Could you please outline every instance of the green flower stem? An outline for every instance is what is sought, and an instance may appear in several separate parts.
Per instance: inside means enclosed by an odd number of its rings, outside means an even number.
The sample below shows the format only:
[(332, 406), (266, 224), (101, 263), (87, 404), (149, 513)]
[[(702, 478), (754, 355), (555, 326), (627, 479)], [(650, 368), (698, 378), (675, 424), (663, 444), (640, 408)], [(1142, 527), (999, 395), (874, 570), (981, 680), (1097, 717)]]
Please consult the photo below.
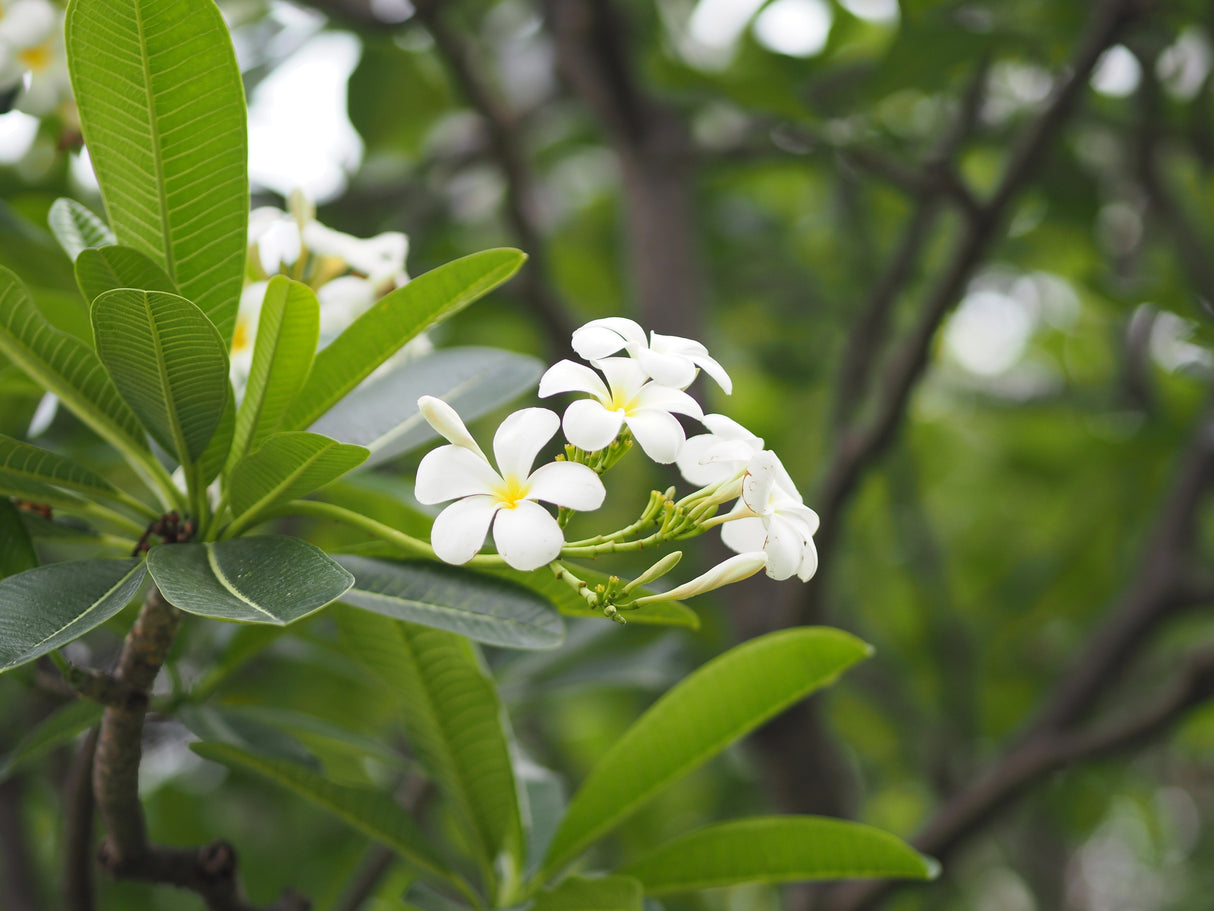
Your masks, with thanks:
[[(426, 557), (430, 559), (438, 559), (433, 549), (429, 543), (383, 524), (344, 507), (316, 500), (296, 500), (262, 517), (266, 518), (278, 515), (302, 515), (339, 521), (363, 530), (372, 536), (409, 554)], [(503, 565), (495, 561), (492, 565)], [(481, 558), (474, 558), (475, 563)]]
[(577, 548), (590, 547), (611, 542), (621, 541), (641, 531), (655, 522), (663, 506), (669, 499), (670, 490), (664, 492), (660, 491), (651, 491), (650, 499), (638, 520), (622, 529), (607, 535), (600, 535), (567, 544), (565, 548)]

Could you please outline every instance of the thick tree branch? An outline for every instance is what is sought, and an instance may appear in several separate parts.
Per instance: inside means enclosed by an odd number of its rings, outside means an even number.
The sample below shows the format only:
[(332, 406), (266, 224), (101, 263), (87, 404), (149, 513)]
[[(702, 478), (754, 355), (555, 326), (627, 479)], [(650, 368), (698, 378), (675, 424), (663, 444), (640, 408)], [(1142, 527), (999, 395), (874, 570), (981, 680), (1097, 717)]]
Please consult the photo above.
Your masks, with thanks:
[[(153, 587), (127, 637), (113, 678), (126, 692), (135, 694), (108, 706), (104, 712), (94, 755), (92, 780), (97, 812), (107, 829), (99, 854), (101, 866), (116, 877), (173, 885), (195, 891), (212, 911), (257, 911), (246, 899), (238, 878), (235, 852), (227, 842), (217, 841), (199, 848), (181, 849), (156, 846), (148, 843), (145, 819), (137, 791), (144, 723), (151, 686), (167, 657), (180, 621), (180, 613)], [(307, 900), (289, 890), (265, 911), (303, 911), (311, 906)]]
[(418, 16), (433, 38), (439, 52), (467, 100), (480, 115), (486, 127), (493, 156), (505, 179), (507, 217), (512, 229), (529, 258), (520, 275), (524, 297), (534, 314), (551, 354), (560, 356), (567, 352), (573, 328), (568, 309), (552, 283), (546, 243), (539, 222), (535, 184), (528, 161), (519, 140), (518, 120), (478, 70), (467, 45), (447, 23), (441, 10), (451, 5), (429, 0), (419, 0), (415, 5)]

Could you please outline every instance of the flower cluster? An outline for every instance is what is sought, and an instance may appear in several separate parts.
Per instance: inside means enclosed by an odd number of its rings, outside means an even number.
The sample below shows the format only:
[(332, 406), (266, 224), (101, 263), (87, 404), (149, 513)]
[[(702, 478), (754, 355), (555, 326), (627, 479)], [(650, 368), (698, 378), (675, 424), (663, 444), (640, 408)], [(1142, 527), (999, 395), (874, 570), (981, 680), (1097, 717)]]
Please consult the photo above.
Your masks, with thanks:
[(14, 94), (12, 107), (35, 116), (46, 116), (55, 110), (71, 93), (64, 46), (62, 10), (47, 0), (18, 0), (10, 5), (0, 5), (0, 95)]
[[(320, 305), (320, 331), (322, 344), (331, 340), (383, 296), (408, 282), (405, 266), (409, 239), (401, 232), (388, 232), (363, 240), (331, 229), (316, 220), (314, 205), (298, 191), (289, 196), (287, 212), (270, 206), (253, 210), (249, 218), (249, 281), (242, 294), (231, 350), (232, 377), (238, 388), (242, 388), (250, 370), (255, 334), (269, 277), (280, 273), (309, 285), (316, 292)], [(417, 354), (416, 347), (429, 344), (423, 335), (410, 353)]]
[[(698, 341), (651, 333), (626, 318), (607, 318), (590, 322), (573, 333), (572, 348), (586, 363), (563, 360), (548, 368), (539, 382), (541, 399), (564, 393), (580, 394), (560, 416), (544, 408), (526, 408), (505, 418), (493, 441), (496, 468), (474, 440), (454, 410), (436, 397), (424, 396), (418, 403), (423, 417), (449, 443), (425, 455), (417, 473), (416, 497), (423, 504), (449, 503), (435, 519), (430, 543), (436, 556), (449, 563), (502, 562), (521, 571), (548, 566), (596, 608), (619, 620), (619, 612), (656, 600), (689, 597), (764, 571), (773, 579), (810, 578), (818, 565), (813, 539), (819, 518), (805, 503), (778, 457), (756, 436), (725, 415), (706, 414), (686, 390), (702, 370), (728, 394), (733, 386), (727, 373)], [(563, 531), (572, 513), (597, 510), (607, 495), (601, 477), (635, 443), (654, 462), (676, 465), (685, 480), (699, 489), (676, 502), (673, 489), (654, 491), (638, 520), (615, 532), (567, 543)], [(691, 581), (661, 594), (645, 594), (636, 590), (670, 571), (682, 555), (674, 550), (630, 583), (612, 576), (610, 585), (587, 587), (563, 560), (622, 551), (637, 551), (687, 539), (719, 525), (724, 543), (738, 554)], [(538, 453), (561, 428), (567, 441), (564, 454), (532, 471)], [(706, 432), (687, 437), (678, 415), (702, 423)], [(491, 529), (498, 556), (477, 557)], [(559, 507), (555, 516), (541, 502)]]

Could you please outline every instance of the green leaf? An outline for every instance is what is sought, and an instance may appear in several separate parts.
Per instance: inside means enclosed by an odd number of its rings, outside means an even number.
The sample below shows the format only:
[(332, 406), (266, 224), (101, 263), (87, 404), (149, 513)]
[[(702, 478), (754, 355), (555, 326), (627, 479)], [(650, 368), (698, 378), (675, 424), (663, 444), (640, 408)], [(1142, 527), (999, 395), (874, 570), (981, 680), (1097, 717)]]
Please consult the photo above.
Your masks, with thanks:
[(190, 732), (203, 741), (222, 743), (267, 758), (286, 760), (319, 770), (320, 766), (315, 757), (293, 736), (231, 712), (225, 707), (210, 705), (185, 705), (178, 710), (177, 717)]
[(555, 887), (539, 894), (534, 901), (533, 911), (642, 911), (643, 893), (641, 884), (635, 879), (628, 876), (612, 875), (596, 877), (569, 876)]
[(435, 439), (438, 435), (420, 415), (416, 401), (425, 394), (437, 396), (455, 408), (466, 422), (496, 409), (534, 387), (544, 367), (537, 359), (493, 348), (467, 347), (441, 350), (401, 365), (389, 374), (366, 381), (342, 400), (342, 405), (321, 417), (310, 429), (342, 441), (365, 446), (372, 452), (363, 468), (377, 464)]
[(880, 878), (933, 879), (939, 865), (891, 834), (866, 825), (824, 817), (778, 816), (749, 818), (701, 828), (661, 846), (640, 859), (624, 866), (620, 871), (641, 881), (647, 894), (661, 894), (756, 883), (775, 883), (835, 879)]
[(703, 764), (737, 739), (813, 691), (833, 682), (843, 671), (870, 652), (867, 645), (845, 632), (824, 628), (799, 628), (778, 631), (743, 643), (702, 666), (659, 699), (596, 764), (572, 802), (550, 848), (544, 870), (553, 873), (672, 782)]
[(106, 291), (123, 288), (160, 291), (177, 294), (179, 290), (162, 268), (140, 251), (130, 247), (115, 245), (82, 250), (74, 263), (77, 283), (86, 301), (90, 302)]
[(92, 313), (97, 353), (127, 404), (140, 417), (151, 436), (183, 464), (194, 462), (201, 456), (220, 422), (230, 389), (227, 352), (218, 332), (200, 309), (181, 296), (162, 292), (121, 289), (106, 292), (93, 301)]
[(0, 579), (20, 573), (37, 566), (38, 562), (31, 537), (22, 519), (21, 512), (7, 497), (0, 496)]
[(0, 672), (35, 659), (80, 637), (122, 610), (138, 591), (146, 573), (145, 562), (135, 559), (57, 563), (35, 568), (0, 580)]
[(15, 275), (0, 266), (0, 352), (45, 389), (53, 393), (87, 425), (126, 455), (138, 461), (150, 460), (143, 428), (138, 419), (119, 395), (101, 362), (91, 348), (74, 337), (51, 327), (42, 316)]
[(12, 478), (31, 480), (74, 491), (90, 497), (114, 498), (118, 492), (109, 482), (88, 468), (60, 455), (0, 434), (0, 471)]
[(491, 869), (501, 852), (507, 852), (519, 869), (524, 843), (518, 792), (514, 777), (504, 713), (494, 684), (470, 641), (453, 633), (401, 622), (352, 607), (334, 611), (344, 644), (351, 655), (383, 682), (401, 709), (409, 741), (422, 762), (454, 806), (485, 869)]
[(30, 766), (58, 747), (70, 741), (99, 721), (104, 708), (97, 703), (78, 698), (60, 707), (25, 734), (13, 749), (0, 762), (0, 783), (14, 773)]
[(544, 649), (559, 646), (564, 638), (564, 623), (546, 600), (522, 586), (427, 561), (391, 562), (356, 556), (337, 556), (336, 560), (355, 576), (354, 586), (342, 598), (343, 602), (393, 618), (449, 631), (487, 644), (519, 649)]
[(85, 139), (117, 241), (141, 251), (162, 267), (187, 299), (193, 300), (213, 322), (225, 344), (231, 338), (243, 281), (248, 214), (247, 135), (243, 88), (226, 24), (212, 0), (73, 0), (66, 15), (65, 34), (69, 66)]
[(258, 450), (242, 459), (231, 471), (230, 489), (234, 528), (245, 527), (274, 505), (301, 497), (335, 480), (363, 462), (367, 456), (367, 450), (362, 447), (340, 443), (325, 436), (302, 431), (274, 433)]
[(12, 497), (68, 511), (78, 511), (85, 507), (85, 502), (75, 495), (35, 480), (10, 474), (0, 469), (0, 497)]
[(70, 198), (59, 198), (52, 204), (48, 213), (48, 223), (54, 235), (70, 259), (74, 260), (86, 249), (115, 244), (116, 239), (106, 222), (82, 204)]
[(237, 416), (235, 433), (229, 458), (228, 469), (248, 453), (256, 451), (271, 434), (277, 431), (283, 416), (309, 374), (319, 337), (319, 302), (309, 286), (275, 275), (267, 285), (255, 337), (253, 356), (246, 388)]
[(423, 331), (452, 315), (507, 280), (520, 268), (526, 257), (521, 251), (503, 248), (490, 250), (464, 257), (425, 273), (387, 295), (357, 319), (329, 345), (318, 353), (307, 381), (287, 413), (282, 426), (289, 428), (306, 428), (344, 397), (406, 343)]
[(366, 835), (391, 847), (408, 863), (445, 881), (450, 881), (455, 877), (431, 846), (431, 842), (418, 828), (409, 814), (378, 790), (363, 789), (337, 784), (309, 769), (288, 761), (259, 756), (230, 745), (211, 742), (190, 743), (191, 749), (199, 755), (234, 769), (243, 769), (264, 777), (333, 814)]
[(297, 620), (341, 597), (353, 582), (353, 577), (315, 546), (296, 538), (281, 536), (258, 536), (213, 543), (160, 545), (148, 553), (148, 570), (165, 598), (180, 609), (199, 615), (245, 622), (284, 625)]
[(229, 457), (235, 430), (236, 416), (235, 400), (229, 383), (226, 401), (219, 423), (205, 450), (198, 461), (198, 485), (203, 488), (216, 478), (221, 472)]

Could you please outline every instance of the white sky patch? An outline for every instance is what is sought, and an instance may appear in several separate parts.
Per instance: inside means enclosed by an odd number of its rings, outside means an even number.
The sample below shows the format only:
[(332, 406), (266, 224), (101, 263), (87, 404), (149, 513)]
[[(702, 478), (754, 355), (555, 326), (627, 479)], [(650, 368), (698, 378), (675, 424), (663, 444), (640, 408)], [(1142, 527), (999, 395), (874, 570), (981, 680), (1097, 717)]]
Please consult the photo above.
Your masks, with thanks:
[(755, 37), (763, 45), (774, 52), (797, 57), (808, 57), (817, 54), (825, 47), (833, 20), (833, 13), (823, 0), (775, 0), (758, 15), (753, 26)]
[(39, 119), (18, 111), (12, 111), (0, 116), (0, 163), (14, 164), (23, 158), (33, 143), (38, 127)]
[(998, 376), (1017, 364), (1024, 355), (1037, 324), (1035, 309), (1027, 302), (994, 289), (975, 290), (967, 295), (945, 326), (943, 336), (945, 349), (949, 357), (970, 373), (981, 376)]
[(254, 91), (249, 108), (249, 170), (252, 183), (285, 195), (298, 188), (318, 203), (337, 196), (346, 186), (346, 174), (359, 166), (363, 146), (346, 113), (346, 83), (359, 58), (359, 43), (354, 36), (344, 33), (325, 33), (312, 38), (268, 76)]
[(1132, 52), (1123, 45), (1115, 45), (1107, 50), (1098, 60), (1091, 79), (1091, 85), (1099, 93), (1113, 97), (1124, 97), (1130, 95), (1137, 87), (1141, 78), (1141, 66)]

